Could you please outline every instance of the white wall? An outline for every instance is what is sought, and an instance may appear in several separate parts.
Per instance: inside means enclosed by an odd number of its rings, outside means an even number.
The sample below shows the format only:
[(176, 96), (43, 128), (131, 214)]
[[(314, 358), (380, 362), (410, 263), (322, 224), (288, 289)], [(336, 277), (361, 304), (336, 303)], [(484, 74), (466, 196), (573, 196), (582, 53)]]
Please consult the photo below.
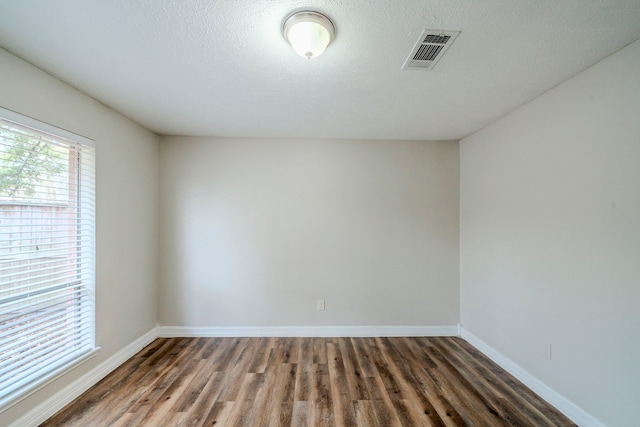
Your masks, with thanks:
[(96, 340), (101, 349), (97, 356), (39, 391), (0, 414), (0, 425), (7, 425), (19, 417), (153, 328), (157, 318), (157, 215), (158, 137), (69, 86), (3, 50), (0, 49), (0, 106), (88, 137), (96, 141), (96, 189), (97, 193), (96, 212), (96, 287), (97, 297), (96, 320), (97, 325)]
[[(160, 144), (161, 279), (159, 316), (161, 325), (209, 327), (242, 326), (457, 325), (459, 320), (458, 253), (459, 152), (457, 142), (438, 142), (234, 139), (162, 137)], [(326, 311), (316, 311), (317, 298), (326, 299)]]
[[(484, 129), (461, 142), (461, 319), (463, 327), (511, 359), (596, 418), (612, 426), (638, 426), (640, 365), (640, 151), (640, 40), (622, 50)], [(549, 361), (549, 343), (554, 351)]]

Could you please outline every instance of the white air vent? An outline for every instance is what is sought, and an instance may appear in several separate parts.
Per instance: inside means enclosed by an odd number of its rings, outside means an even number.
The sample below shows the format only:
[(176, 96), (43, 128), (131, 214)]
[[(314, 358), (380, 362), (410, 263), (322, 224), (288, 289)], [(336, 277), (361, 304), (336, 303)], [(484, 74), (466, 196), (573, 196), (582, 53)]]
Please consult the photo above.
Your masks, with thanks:
[(455, 39), (461, 33), (458, 31), (425, 30), (421, 35), (411, 53), (403, 65), (402, 69), (432, 69), (441, 58), (446, 50), (449, 48)]

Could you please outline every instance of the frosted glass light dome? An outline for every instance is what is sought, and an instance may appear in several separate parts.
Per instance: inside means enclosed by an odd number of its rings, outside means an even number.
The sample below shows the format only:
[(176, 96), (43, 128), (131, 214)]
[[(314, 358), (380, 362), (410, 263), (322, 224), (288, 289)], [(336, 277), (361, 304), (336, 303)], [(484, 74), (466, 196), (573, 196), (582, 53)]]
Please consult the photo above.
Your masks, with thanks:
[(284, 36), (299, 55), (308, 59), (315, 58), (322, 54), (327, 47), (335, 37), (335, 29), (331, 21), (326, 17), (318, 12), (310, 11), (301, 11), (293, 14), (286, 19), (283, 25), (283, 32)]

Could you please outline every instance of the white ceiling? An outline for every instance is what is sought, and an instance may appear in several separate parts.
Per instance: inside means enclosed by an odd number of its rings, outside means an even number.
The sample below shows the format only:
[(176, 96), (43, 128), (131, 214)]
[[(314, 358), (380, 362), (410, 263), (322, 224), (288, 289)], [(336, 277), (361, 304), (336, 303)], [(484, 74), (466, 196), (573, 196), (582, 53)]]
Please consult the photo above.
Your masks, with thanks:
[[(640, 0), (306, 0), (0, 0), (0, 45), (159, 134), (230, 136), (446, 140), (463, 138), (640, 37)], [(338, 28), (336, 40), (319, 59), (307, 60), (296, 55), (281, 35), (282, 21), (291, 11), (309, 7), (326, 13)], [(400, 69), (424, 29), (462, 31), (458, 38), (432, 72)]]

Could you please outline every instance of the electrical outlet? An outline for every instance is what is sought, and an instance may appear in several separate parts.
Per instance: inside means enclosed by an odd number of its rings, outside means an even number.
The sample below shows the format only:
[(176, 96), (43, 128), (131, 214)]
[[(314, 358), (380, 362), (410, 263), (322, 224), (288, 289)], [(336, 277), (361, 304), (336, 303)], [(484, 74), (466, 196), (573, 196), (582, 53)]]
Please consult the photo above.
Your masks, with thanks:
[(323, 299), (318, 299), (317, 302), (317, 310), (322, 311), (326, 310), (325, 309), (325, 300)]

